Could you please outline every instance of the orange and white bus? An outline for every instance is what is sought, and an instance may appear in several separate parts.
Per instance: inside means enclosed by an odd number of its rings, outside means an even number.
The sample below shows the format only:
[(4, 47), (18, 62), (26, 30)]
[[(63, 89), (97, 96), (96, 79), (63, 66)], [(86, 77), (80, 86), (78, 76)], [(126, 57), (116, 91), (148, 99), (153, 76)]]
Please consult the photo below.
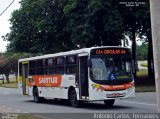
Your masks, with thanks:
[(103, 101), (107, 106), (111, 106), (115, 103), (115, 99), (130, 98), (135, 96), (134, 77), (133, 79), (131, 54), (130, 49), (121, 47), (114, 47), (116, 46), (110, 47), (105, 46), (101, 47), (97, 47), (87, 48), (65, 52), (55, 53), (57, 54), (51, 54), (22, 59), (20, 59), (18, 65), (19, 87), (21, 90), (22, 94), (26, 95), (33, 96), (33, 98), (36, 103), (41, 102), (44, 98), (49, 99), (66, 99), (70, 101), (71, 105), (75, 107), (79, 106), (79, 102), (86, 101), (98, 101), (96, 100)]

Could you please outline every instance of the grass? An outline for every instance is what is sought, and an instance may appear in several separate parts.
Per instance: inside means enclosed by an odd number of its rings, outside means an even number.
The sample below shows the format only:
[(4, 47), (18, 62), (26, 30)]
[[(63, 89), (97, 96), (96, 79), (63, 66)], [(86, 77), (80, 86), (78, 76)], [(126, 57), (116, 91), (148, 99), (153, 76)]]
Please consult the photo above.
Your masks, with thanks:
[(144, 77), (148, 76), (148, 70), (141, 70), (137, 71), (137, 77)]
[(8, 83), (5, 79), (4, 81), (4, 85), (2, 80), (1, 82), (0, 80), (0, 87), (11, 88), (18, 88), (18, 82), (16, 82), (16, 78), (14, 77), (12, 78), (10, 78), (10, 82)]
[(18, 83), (16, 82), (11, 82), (9, 83), (1, 84), (1, 87), (12, 88), (18, 88)]
[(18, 118), (16, 119), (42, 119), (42, 118), (34, 116), (35, 115), (22, 114), (18, 115)]
[(156, 91), (155, 84), (155, 80), (154, 79), (150, 79), (148, 75), (148, 70), (139, 70), (137, 73), (137, 78), (135, 80), (135, 88), (136, 92), (155, 92)]
[(148, 63), (142, 63), (141, 66), (146, 67), (148, 67)]
[(155, 92), (156, 90), (155, 86), (135, 86), (135, 91), (138, 92)]

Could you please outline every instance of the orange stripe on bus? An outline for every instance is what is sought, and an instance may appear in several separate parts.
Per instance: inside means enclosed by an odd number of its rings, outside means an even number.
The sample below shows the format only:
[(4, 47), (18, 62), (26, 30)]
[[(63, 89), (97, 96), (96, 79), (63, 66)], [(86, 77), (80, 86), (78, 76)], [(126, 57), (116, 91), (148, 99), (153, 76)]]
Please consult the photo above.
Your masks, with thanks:
[(127, 83), (129, 84), (117, 85), (111, 85), (113, 86), (109, 85), (105, 86), (107, 85), (100, 85), (99, 88), (100, 89), (108, 91), (113, 90), (111, 91), (116, 90), (124, 90), (133, 86), (134, 86), (134, 83)]
[(32, 76), (32, 82), (29, 82), (30, 86), (34, 86), (34, 85), (42, 87), (49, 87), (47, 86), (52, 87), (59, 87), (61, 85), (62, 77), (61, 75), (55, 75), (57, 76), (53, 75), (49, 75), (45, 76), (46, 75), (42, 76)]

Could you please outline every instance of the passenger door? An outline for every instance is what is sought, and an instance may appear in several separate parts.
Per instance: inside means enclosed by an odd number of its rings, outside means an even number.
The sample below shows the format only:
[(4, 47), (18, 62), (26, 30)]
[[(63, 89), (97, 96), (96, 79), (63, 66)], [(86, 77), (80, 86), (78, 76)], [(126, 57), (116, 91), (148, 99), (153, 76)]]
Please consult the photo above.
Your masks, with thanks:
[(79, 56), (79, 85), (80, 99), (85, 99), (89, 96), (88, 89), (89, 91), (88, 86), (88, 63), (87, 65), (88, 57), (88, 53), (85, 53), (77, 55)]
[(28, 62), (22, 62), (22, 85), (23, 95), (28, 95), (29, 93), (28, 80)]

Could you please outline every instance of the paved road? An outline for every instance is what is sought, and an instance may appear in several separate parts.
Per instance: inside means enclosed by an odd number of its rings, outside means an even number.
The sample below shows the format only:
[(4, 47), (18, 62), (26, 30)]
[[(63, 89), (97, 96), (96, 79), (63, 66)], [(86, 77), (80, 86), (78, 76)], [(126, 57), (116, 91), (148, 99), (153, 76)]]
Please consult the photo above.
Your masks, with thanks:
[[(37, 115), (44, 117), (48, 117), (45, 119), (52, 119), (53, 115), (55, 116), (57, 115), (52, 113), (137, 113), (155, 113), (157, 112), (156, 99), (156, 94), (154, 93), (137, 93), (135, 98), (134, 99), (126, 100), (118, 100), (113, 107), (109, 108), (105, 107), (105, 105), (101, 102), (99, 101), (95, 102), (85, 103), (80, 107), (82, 108), (75, 108), (71, 107), (68, 103), (64, 102), (54, 102), (50, 100), (43, 103), (39, 104), (34, 103), (32, 97), (20, 95), (17, 89), (1, 88), (0, 86), (0, 112), (5, 112), (24, 113), (42, 113)], [(80, 116), (81, 118), (86, 115), (80, 114)], [(76, 114), (76, 118), (78, 118)]]

